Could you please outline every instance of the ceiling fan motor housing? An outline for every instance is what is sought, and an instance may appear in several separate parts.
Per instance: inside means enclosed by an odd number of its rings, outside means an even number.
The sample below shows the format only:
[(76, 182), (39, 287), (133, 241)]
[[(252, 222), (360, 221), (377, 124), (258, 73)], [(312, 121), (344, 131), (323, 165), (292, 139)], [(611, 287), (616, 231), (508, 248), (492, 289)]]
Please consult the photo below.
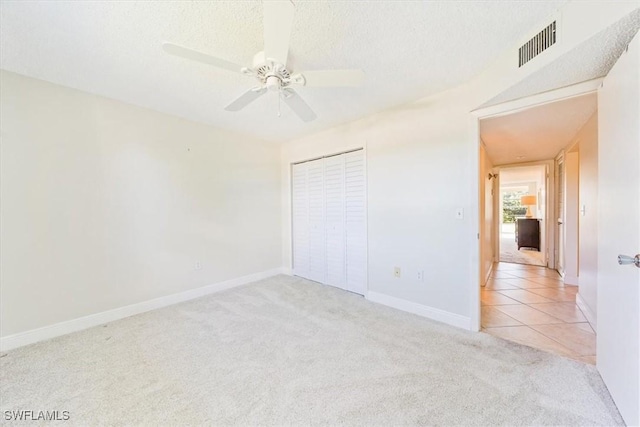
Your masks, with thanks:
[(282, 87), (286, 87), (291, 83), (292, 79), (290, 72), (286, 69), (285, 65), (276, 62), (266, 58), (265, 59), (264, 52), (258, 52), (253, 59), (253, 67), (256, 77), (264, 87), (266, 87), (270, 90), (278, 90)]
[(265, 80), (265, 86), (266, 86), (268, 90), (274, 91), (278, 91), (281, 87), (282, 83), (279, 77), (275, 75), (269, 75)]

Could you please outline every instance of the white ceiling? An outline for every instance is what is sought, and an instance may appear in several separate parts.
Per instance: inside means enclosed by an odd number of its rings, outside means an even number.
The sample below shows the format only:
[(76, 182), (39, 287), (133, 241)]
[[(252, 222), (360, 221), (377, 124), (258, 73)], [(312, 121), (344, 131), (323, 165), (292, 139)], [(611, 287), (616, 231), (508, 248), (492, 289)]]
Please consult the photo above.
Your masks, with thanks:
[(517, 185), (524, 185), (533, 182), (539, 182), (545, 171), (545, 165), (539, 165), (537, 166), (530, 166), (509, 168), (500, 170), (500, 186)]
[(552, 159), (564, 148), (568, 145), (582, 127), (597, 110), (597, 96), (595, 93), (532, 108), (512, 114), (483, 120), (480, 124), (480, 133), (489, 157), (495, 166)]
[(640, 28), (640, 7), (633, 12), (619, 21), (584, 42), (569, 52), (498, 95), (482, 106), (489, 106), (559, 88), (597, 78), (606, 76)]
[(262, 48), (262, 9), (260, 1), (0, 1), (0, 66), (4, 69), (223, 128), (253, 134), (265, 139), (281, 141), (339, 124), (400, 104), (412, 101), (460, 84), (477, 74), (566, 2), (562, 0), (536, 1), (313, 1), (296, 1), (289, 68), (293, 70), (360, 68), (367, 73), (367, 82), (362, 88), (302, 88), (298, 90), (320, 117), (314, 123), (303, 123), (283, 105), (281, 118), (276, 117), (277, 99), (269, 93), (239, 113), (226, 112), (222, 108), (254, 84), (250, 78), (167, 55), (161, 49), (161, 42), (170, 41), (249, 66), (252, 56)]

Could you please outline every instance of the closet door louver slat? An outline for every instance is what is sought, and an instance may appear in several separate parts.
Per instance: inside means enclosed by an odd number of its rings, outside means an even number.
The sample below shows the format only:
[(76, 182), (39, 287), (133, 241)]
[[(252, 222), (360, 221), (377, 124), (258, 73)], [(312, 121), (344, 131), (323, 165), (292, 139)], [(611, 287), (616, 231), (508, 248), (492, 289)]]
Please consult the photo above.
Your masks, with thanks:
[(345, 175), (344, 156), (340, 155), (331, 157), (324, 159), (325, 175), (325, 221), (327, 241), (326, 247), (327, 271), (327, 284), (341, 288), (346, 290), (346, 250), (345, 227)]
[(309, 273), (309, 214), (307, 180), (307, 163), (293, 165), (292, 172), (292, 228), (293, 250), (293, 274), (302, 277), (308, 277)]
[(366, 253), (367, 247), (366, 212), (366, 189), (364, 155), (363, 150), (344, 154), (345, 160), (345, 211), (346, 233), (346, 252), (347, 256), (346, 269), (346, 281), (348, 290), (355, 293), (364, 294), (366, 290)]
[(325, 220), (324, 171), (324, 163), (323, 159), (307, 162), (308, 189), (309, 211), (309, 279), (323, 283), (326, 283), (326, 243)]

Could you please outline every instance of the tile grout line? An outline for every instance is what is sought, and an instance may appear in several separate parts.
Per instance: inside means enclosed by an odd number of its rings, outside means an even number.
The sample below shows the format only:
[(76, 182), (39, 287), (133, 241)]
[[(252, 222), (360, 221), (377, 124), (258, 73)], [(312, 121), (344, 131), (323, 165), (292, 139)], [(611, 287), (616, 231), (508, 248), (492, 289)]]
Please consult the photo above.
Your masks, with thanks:
[[(554, 316), (536, 309), (537, 308), (532, 307), (528, 304), (522, 303), (522, 305), (526, 306), (536, 311), (545, 315), (553, 318), (559, 321), (561, 322), (559, 323), (568, 323), (563, 320), (558, 318)], [(558, 323), (544, 323), (541, 325), (553, 325)], [(528, 326), (530, 325), (528, 323), (520, 322), (522, 323)]]
[[(523, 340), (508, 339), (510, 341), (515, 342), (519, 344), (538, 349), (539, 350), (554, 354), (559, 355), (563, 357), (587, 357), (590, 355), (582, 355), (575, 353), (575, 352), (556, 340), (534, 329), (530, 325), (524, 324), (523, 325), (507, 326), (496, 327), (490, 328), (485, 328), (485, 330), (495, 329), (500, 328), (520, 328), (525, 327), (536, 334), (538, 334), (552, 341), (560, 347), (569, 354), (560, 354), (554, 351), (538, 347), (527, 341)], [(492, 335), (502, 339), (506, 339), (496, 335)], [(490, 332), (486, 332), (490, 334)]]
[[(536, 329), (531, 328), (531, 329), (540, 334), (548, 338), (549, 339), (554, 341), (559, 344), (563, 347), (567, 347), (564, 344), (557, 339), (554, 338), (546, 335), (546, 334), (540, 331), (534, 330)], [(583, 357), (596, 356), (595, 354), (590, 354), (584, 355), (575, 353), (573, 350), (570, 350), (572, 354), (579, 357)]]
[[(508, 317), (514, 321), (520, 324), (521, 325), (514, 325), (508, 326), (506, 327), (516, 326), (520, 326), (524, 325), (524, 323), (512, 317), (507, 314), (500, 311), (501, 313), (502, 314)], [(484, 306), (486, 307), (490, 307), (495, 308), (495, 306)], [(511, 305), (516, 305), (514, 304), (508, 304)], [(520, 305), (522, 304), (517, 304)]]
[[(482, 326), (482, 329), (488, 333), (498, 328), (520, 328), (524, 326), (531, 332), (541, 336), (554, 343), (566, 353), (565, 357), (586, 359), (596, 357), (596, 354), (580, 354), (567, 347), (562, 341), (534, 328), (534, 326), (551, 326), (576, 325), (582, 323), (587, 323), (594, 336), (596, 332), (586, 319), (583, 312), (575, 303), (575, 293), (569, 294), (566, 285), (558, 278), (552, 277), (542, 274), (538, 274), (532, 269), (528, 271), (524, 267), (520, 274), (535, 275), (535, 277), (523, 277), (517, 276), (517, 268), (515, 274), (508, 272), (514, 270), (495, 270), (489, 280), (506, 280), (506, 285), (517, 289), (505, 289), (483, 288), (482, 292), (492, 292), (514, 300), (515, 304), (501, 304), (489, 305), (482, 302), (481, 306), (492, 308), (507, 318), (520, 325), (490, 326)], [(517, 319), (500, 309), (503, 306), (515, 306), (515, 305), (528, 307), (543, 315), (556, 320), (559, 323), (549, 323), (531, 324)], [(571, 304), (586, 321), (566, 321), (536, 308), (533, 304)], [(533, 295), (548, 300), (543, 302), (532, 302), (526, 303), (517, 300), (502, 292), (520, 290)], [(548, 290), (553, 290), (554, 298), (536, 292), (536, 290)], [(512, 282), (523, 281), (537, 286), (524, 288)], [(513, 340), (521, 344), (540, 349), (525, 340), (519, 341)], [(560, 295), (573, 297), (569, 300), (563, 299), (555, 299)], [(494, 277), (501, 272), (503, 277)], [(549, 285), (552, 281), (556, 284)]]

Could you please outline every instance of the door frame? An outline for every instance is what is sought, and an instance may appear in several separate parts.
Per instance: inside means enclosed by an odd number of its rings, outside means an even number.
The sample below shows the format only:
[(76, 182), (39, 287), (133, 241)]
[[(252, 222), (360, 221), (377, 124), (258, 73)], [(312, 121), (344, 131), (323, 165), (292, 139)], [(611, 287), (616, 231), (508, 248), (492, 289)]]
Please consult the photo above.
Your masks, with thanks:
[[(526, 110), (535, 107), (597, 92), (604, 78), (598, 78), (592, 80), (503, 103), (487, 107), (475, 109), (470, 112), (470, 120), (469, 129), (471, 137), (469, 140), (472, 156), (470, 165), (473, 178), (470, 184), (470, 191), (475, 199), (471, 215), (475, 218), (475, 242), (472, 246), (471, 266), (470, 297), (470, 330), (475, 331), (480, 331), (481, 319), (480, 291), (482, 282), (481, 275), (481, 245), (483, 234), (479, 209), (481, 195), (480, 190), (480, 180), (484, 178), (479, 176), (480, 148), (482, 143), (480, 133), (480, 121), (484, 119), (503, 116)], [(553, 206), (547, 206), (547, 211), (554, 212), (555, 206), (555, 201), (552, 197)], [(548, 241), (555, 242), (555, 233), (553, 233)], [(553, 182), (548, 182), (547, 189), (553, 189)]]
[[(550, 217), (556, 207), (555, 188), (549, 186), (556, 185), (550, 169), (553, 169), (553, 162), (547, 160), (496, 166), (499, 176), (501, 170), (523, 167), (534, 166), (544, 166), (546, 176), (544, 185), (545, 189), (545, 229), (540, 231), (544, 234), (546, 268), (551, 268), (555, 266), (555, 258), (552, 256), (555, 249), (555, 228), (551, 223)], [(499, 261), (500, 255), (500, 247), (501, 231), (499, 220), (494, 230), (494, 238), (496, 242), (496, 261)], [(496, 205), (498, 220), (501, 215), (499, 207), (502, 195), (501, 188), (501, 182), (499, 181), (497, 206)]]
[[(555, 265), (555, 269), (564, 279), (566, 266), (565, 263), (565, 253), (566, 237), (565, 233), (566, 227), (566, 175), (565, 150), (562, 150), (555, 159), (554, 166), (554, 175), (556, 179), (555, 190), (556, 190), (555, 199), (555, 203), (554, 220), (556, 229), (555, 242), (555, 251), (554, 256), (556, 260)], [(560, 197), (563, 197), (562, 206), (562, 212), (560, 212)], [(562, 179), (560, 179), (560, 165), (562, 165)], [(562, 224), (558, 221), (562, 218)], [(559, 190), (562, 186), (562, 191)]]

